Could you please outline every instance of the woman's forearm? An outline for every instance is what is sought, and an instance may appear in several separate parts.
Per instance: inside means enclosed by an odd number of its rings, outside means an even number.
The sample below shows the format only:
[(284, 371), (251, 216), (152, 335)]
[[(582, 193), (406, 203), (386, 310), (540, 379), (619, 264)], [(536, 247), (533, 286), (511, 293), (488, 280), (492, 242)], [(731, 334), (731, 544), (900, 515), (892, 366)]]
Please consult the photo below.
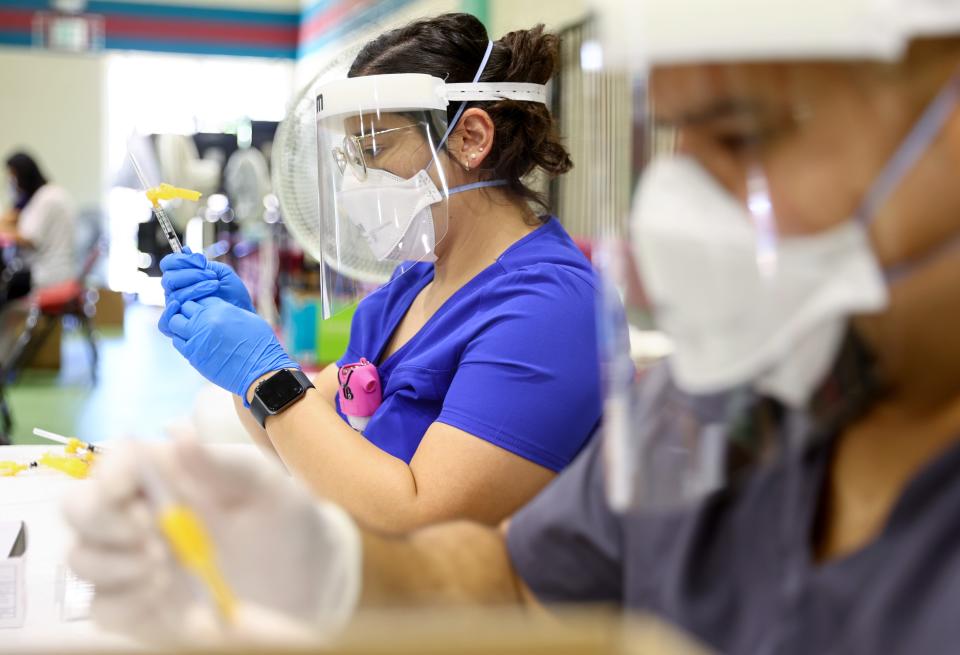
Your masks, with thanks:
[(0, 218), (0, 231), (15, 231), (19, 216), (19, 210), (10, 207)]
[[(269, 455), (279, 457), (266, 431), (256, 420), (248, 408), (244, 406), (240, 397), (235, 395), (233, 397), (236, 412), (240, 421), (254, 443), (263, 451)], [(335, 364), (331, 364), (313, 377), (313, 381), (322, 397), (333, 407), (333, 399), (337, 392), (337, 368)], [(266, 379), (269, 374), (260, 378)]]
[(266, 431), (259, 424), (250, 412), (248, 408), (244, 407), (243, 403), (239, 396), (233, 395), (234, 404), (237, 415), (242, 425), (253, 441), (267, 456), (279, 457)]
[(385, 452), (343, 422), (330, 403), (315, 390), (310, 390), (302, 399), (282, 413), (267, 419), (266, 430), (273, 447), (289, 470), (297, 475), (317, 494), (340, 504), (361, 523), (373, 529), (389, 533), (403, 533), (424, 524), (418, 501), (416, 481), (410, 467), (403, 461)]
[[(434, 422), (426, 431), (409, 463), (389, 453), (347, 424), (337, 412), (331, 400), (336, 393), (336, 378), (330, 376), (331, 387), (320, 383), (281, 413), (266, 419), (267, 436), (284, 464), (316, 494), (339, 503), (362, 524), (381, 533), (400, 534), (437, 522), (464, 518), (495, 525), (525, 503), (554, 477), (555, 472), (446, 423)], [(321, 377), (337, 374), (334, 370), (322, 372)]]
[(22, 235), (17, 229), (15, 225), (9, 225), (5, 226), (0, 226), (0, 235), (9, 240), (14, 242), (16, 245), (29, 248), (33, 248), (33, 242)]

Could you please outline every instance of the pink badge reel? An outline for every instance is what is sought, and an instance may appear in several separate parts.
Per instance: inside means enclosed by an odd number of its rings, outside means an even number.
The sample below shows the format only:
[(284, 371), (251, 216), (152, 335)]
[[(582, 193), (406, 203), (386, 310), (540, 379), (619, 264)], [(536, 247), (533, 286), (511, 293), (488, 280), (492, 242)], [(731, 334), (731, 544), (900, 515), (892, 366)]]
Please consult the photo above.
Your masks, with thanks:
[(346, 415), (351, 427), (362, 432), (366, 427), (370, 419), (379, 407), (382, 401), (382, 394), (380, 378), (376, 366), (363, 357), (359, 362), (344, 365), (338, 370), (339, 390), (339, 402), (341, 411)]

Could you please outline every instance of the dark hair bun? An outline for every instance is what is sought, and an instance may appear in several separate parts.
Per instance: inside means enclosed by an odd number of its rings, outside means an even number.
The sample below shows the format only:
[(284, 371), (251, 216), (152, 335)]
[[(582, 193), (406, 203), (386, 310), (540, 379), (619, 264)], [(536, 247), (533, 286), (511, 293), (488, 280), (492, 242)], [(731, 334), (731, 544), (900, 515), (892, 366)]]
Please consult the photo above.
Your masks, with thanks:
[[(472, 81), (485, 53), (488, 42), (487, 30), (475, 16), (463, 13), (451, 13), (414, 22), (383, 34), (366, 45), (356, 57), (349, 72), (349, 76), (419, 72), (442, 78), (451, 83)], [(573, 167), (568, 153), (558, 137), (554, 120), (548, 108), (542, 104), (509, 100), (470, 102), (469, 106), (479, 106), (489, 113), (495, 127), (494, 143), (484, 163), (484, 170), (490, 179), (506, 179), (509, 190), (520, 197), (546, 207), (546, 199), (523, 183), (523, 178), (539, 167), (552, 177), (565, 173)], [(559, 37), (545, 31), (542, 24), (529, 29), (510, 32), (496, 41), (480, 81), (548, 83), (558, 63)], [(450, 121), (458, 107), (451, 107), (447, 114)]]
[[(536, 103), (502, 100), (486, 107), (497, 129), (491, 156), (497, 157), (493, 166), (509, 180), (520, 179), (539, 167), (552, 177), (570, 171), (573, 165), (568, 152), (559, 139), (553, 117), (546, 106)], [(495, 50), (502, 48), (508, 53), (507, 62), (500, 71), (491, 71), (489, 65), (484, 78), (490, 77), (490, 81), (529, 82), (544, 84), (552, 77), (558, 61), (559, 39), (556, 35), (545, 32), (542, 24), (531, 29), (509, 32), (495, 44)], [(528, 192), (521, 194), (543, 203), (541, 199), (524, 187)]]
[(559, 39), (556, 35), (544, 32), (544, 25), (540, 24), (531, 29), (510, 32), (496, 42), (504, 47), (510, 52), (510, 59), (503, 74), (505, 81), (545, 83), (551, 78), (558, 62)]

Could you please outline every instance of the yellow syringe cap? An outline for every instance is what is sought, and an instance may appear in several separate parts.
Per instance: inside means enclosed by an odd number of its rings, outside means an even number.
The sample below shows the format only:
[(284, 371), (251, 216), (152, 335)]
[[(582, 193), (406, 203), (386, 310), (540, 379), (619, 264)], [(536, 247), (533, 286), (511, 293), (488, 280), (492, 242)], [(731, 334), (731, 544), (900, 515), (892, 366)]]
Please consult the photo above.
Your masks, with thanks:
[(89, 474), (89, 463), (75, 457), (70, 457), (58, 456), (48, 453), (40, 457), (38, 461), (41, 465), (57, 470), (75, 478), (82, 479), (86, 478)]
[(237, 600), (218, 567), (215, 558), (214, 545), (203, 524), (195, 512), (183, 505), (172, 505), (162, 510), (159, 519), (159, 526), (175, 556), (182, 566), (195, 574), (206, 586), (222, 617), (228, 620), (233, 620)]
[(4, 461), (0, 463), (0, 477), (11, 477), (16, 475), (20, 472), (28, 469), (30, 465), (21, 464), (14, 462)]
[(180, 188), (174, 186), (166, 183), (161, 183), (158, 187), (154, 187), (146, 190), (146, 195), (152, 204), (157, 205), (160, 200), (168, 200), (176, 198), (195, 201), (199, 200), (202, 194), (200, 192), (188, 189)]

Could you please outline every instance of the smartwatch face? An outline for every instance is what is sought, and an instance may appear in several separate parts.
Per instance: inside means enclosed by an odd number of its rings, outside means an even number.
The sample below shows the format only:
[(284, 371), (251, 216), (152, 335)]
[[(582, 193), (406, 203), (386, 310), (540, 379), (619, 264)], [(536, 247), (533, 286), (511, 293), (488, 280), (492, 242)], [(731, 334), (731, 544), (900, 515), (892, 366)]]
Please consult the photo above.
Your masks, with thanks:
[(292, 400), (298, 397), (305, 390), (302, 385), (289, 370), (281, 370), (270, 378), (259, 387), (256, 393), (270, 412), (277, 412), (282, 409)]

